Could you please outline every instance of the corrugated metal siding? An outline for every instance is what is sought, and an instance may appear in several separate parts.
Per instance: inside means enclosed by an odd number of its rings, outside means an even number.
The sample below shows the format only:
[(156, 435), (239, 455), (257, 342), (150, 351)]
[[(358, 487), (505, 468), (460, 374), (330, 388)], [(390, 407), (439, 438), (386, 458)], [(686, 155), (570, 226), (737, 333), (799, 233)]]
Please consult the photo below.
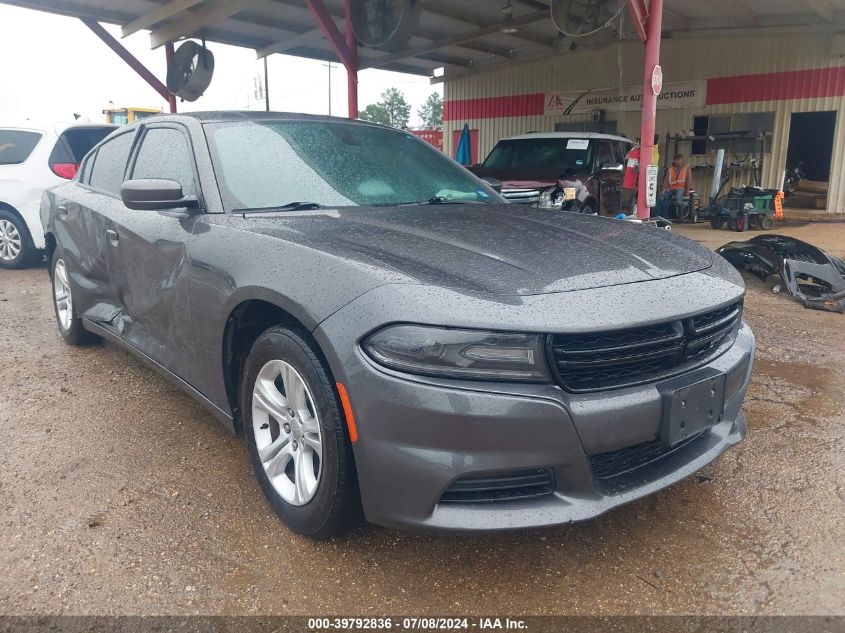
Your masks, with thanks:
[[(845, 66), (845, 59), (830, 54), (830, 34), (802, 34), (735, 38), (698, 38), (665, 40), (663, 44), (662, 63), (665, 83), (681, 81)], [(447, 78), (444, 94), (447, 101), (640, 84), (643, 73), (642, 46), (636, 42), (625, 42), (600, 51), (564, 52), (554, 57), (500, 68), (487, 72)], [(764, 155), (763, 186), (775, 188), (779, 185), (785, 166), (791, 113), (834, 110), (838, 113), (833, 152), (828, 207), (830, 212), (845, 213), (845, 123), (845, 96), (832, 96), (774, 101), (712, 105), (694, 109), (658, 110), (657, 131), (661, 136), (691, 129), (694, 116), (773, 111), (775, 115), (771, 154)], [(588, 121), (590, 116), (535, 116), (450, 120), (445, 122), (445, 151), (453, 153), (451, 130), (462, 128), (464, 122), (479, 130), (479, 149), (484, 157), (500, 138), (530, 131), (553, 131), (555, 123)], [(619, 132), (633, 138), (639, 136), (640, 113), (615, 111), (609, 107), (605, 113), (609, 121), (616, 119)], [(697, 175), (693, 186), (704, 192), (709, 190), (709, 175)], [(817, 94), (830, 92), (815, 84), (810, 92)], [(806, 81), (819, 81), (811, 74), (806, 76)], [(689, 153), (689, 144), (680, 150)]]

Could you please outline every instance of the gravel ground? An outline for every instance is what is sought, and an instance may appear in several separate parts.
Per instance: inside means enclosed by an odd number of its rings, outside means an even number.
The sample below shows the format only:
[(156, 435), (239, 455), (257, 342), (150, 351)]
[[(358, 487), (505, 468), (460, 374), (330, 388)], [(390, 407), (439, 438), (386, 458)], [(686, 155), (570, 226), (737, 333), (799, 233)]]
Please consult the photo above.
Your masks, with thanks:
[[(0, 271), (0, 568), (0, 614), (427, 614), (436, 613), (489, 614), (845, 614), (845, 469), (843, 393), (845, 381), (845, 316), (807, 310), (750, 279), (746, 314), (758, 337), (759, 355), (746, 407), (749, 423), (748, 439), (697, 475), (668, 490), (584, 524), (548, 530), (476, 536), (438, 536), (400, 533), (368, 525), (347, 539), (316, 543), (290, 534), (272, 514), (252, 476), (245, 449), (194, 402), (112, 344), (79, 349), (61, 343), (52, 314), (46, 270)], [(783, 230), (835, 250), (845, 248), (845, 224)], [(716, 247), (740, 234), (682, 226), (679, 230)]]

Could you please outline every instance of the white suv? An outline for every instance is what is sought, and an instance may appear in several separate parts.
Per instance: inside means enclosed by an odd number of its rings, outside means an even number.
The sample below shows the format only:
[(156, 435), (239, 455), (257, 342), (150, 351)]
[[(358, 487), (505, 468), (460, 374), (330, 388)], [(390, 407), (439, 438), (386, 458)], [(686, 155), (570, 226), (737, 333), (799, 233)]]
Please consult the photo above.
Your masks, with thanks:
[(42, 258), (45, 245), (39, 211), (42, 194), (45, 189), (73, 178), (84, 155), (118, 126), (103, 124), (78, 123), (47, 125), (34, 125), (28, 122), (22, 125), (10, 126), (0, 125), (0, 268), (20, 268), (38, 263)]

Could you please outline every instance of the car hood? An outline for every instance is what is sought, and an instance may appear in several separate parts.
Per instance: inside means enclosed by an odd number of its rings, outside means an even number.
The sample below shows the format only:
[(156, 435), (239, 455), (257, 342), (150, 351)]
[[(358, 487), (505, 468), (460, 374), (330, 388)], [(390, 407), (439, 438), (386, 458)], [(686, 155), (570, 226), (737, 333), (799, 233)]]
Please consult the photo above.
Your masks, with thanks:
[(630, 222), (507, 204), (447, 204), (373, 208), (361, 207), (244, 216), (243, 228), (328, 252), (342, 260), (377, 262), (425, 284), (467, 291), (504, 295), (530, 295), (588, 289), (665, 278), (704, 269), (712, 265), (713, 253), (698, 244), (665, 231)]
[[(468, 168), (479, 177), (491, 177), (501, 181), (504, 187), (513, 187), (538, 188), (545, 187), (555, 184), (560, 174), (564, 171), (564, 167), (547, 167), (542, 169), (530, 168), (509, 168), (501, 169), (487, 168), (480, 165)], [(580, 177), (588, 177), (588, 173), (584, 171), (579, 174)]]

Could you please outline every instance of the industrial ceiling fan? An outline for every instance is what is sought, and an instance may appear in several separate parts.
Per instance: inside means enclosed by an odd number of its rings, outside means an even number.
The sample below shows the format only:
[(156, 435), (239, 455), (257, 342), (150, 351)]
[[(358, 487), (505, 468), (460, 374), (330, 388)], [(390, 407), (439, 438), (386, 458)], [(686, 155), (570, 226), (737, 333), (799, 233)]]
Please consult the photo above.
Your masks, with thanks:
[(351, 0), (350, 13), (353, 30), (359, 42), (371, 48), (395, 51), (400, 49), (408, 42), (418, 23), (423, 0)]
[(204, 46), (189, 40), (180, 45), (174, 52), (167, 69), (166, 84), (168, 89), (171, 93), (185, 101), (194, 101), (200, 97), (209, 86), (214, 70), (214, 55)]
[(572, 47), (597, 48), (605, 47), (626, 37), (624, 18), (624, 2), (619, 0), (551, 0), (551, 20), (560, 33), (572, 39)]

